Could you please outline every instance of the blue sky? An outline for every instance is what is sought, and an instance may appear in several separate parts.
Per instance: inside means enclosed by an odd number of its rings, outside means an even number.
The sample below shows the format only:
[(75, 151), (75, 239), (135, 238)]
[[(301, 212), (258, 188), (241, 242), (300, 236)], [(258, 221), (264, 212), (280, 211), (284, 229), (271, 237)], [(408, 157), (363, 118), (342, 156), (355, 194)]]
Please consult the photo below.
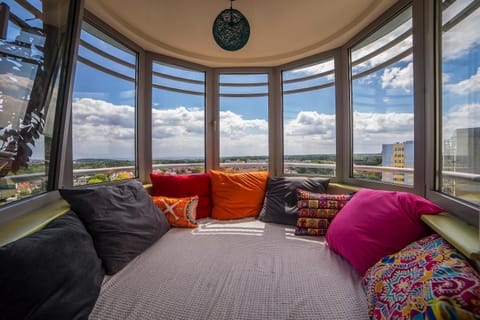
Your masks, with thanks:
[[(135, 82), (117, 78), (78, 62), (74, 90), (73, 112), (74, 158), (108, 158), (132, 159), (134, 154), (135, 124)], [(354, 128), (354, 153), (380, 153), (382, 144), (413, 139), (413, 63), (410, 55), (395, 63), (354, 81), (353, 94)], [(445, 34), (443, 52), (443, 133), (445, 137), (451, 136), (456, 128), (480, 126), (480, 36), (478, 32), (479, 10), (478, 8), (471, 16)], [(154, 158), (202, 157), (204, 152), (204, 120), (205, 100), (203, 96), (153, 89), (152, 95), (153, 145)], [(283, 95), (285, 154), (335, 153), (335, 95), (334, 86), (319, 90)], [(221, 97), (220, 102), (220, 121), (221, 155), (266, 155), (268, 151), (268, 101), (266, 97), (246, 98), (233, 98)], [(81, 38), (95, 47), (114, 56), (127, 64), (133, 64), (136, 58), (132, 51), (118, 43), (97, 38), (102, 36), (86, 24)], [(2, 65), (4, 93), (19, 97), (31, 86), (31, 75), (15, 68), (15, 61)], [(352, 58), (357, 59), (380, 47), (411, 27), (411, 22), (402, 20), (393, 31), (366, 45), (355, 49)], [(333, 70), (333, 59), (286, 71), (282, 74), (286, 81)], [(136, 77), (133, 68), (103, 58), (82, 46), (78, 53), (102, 66), (131, 78)], [(355, 74), (376, 66), (412, 45), (409, 38), (390, 49), (354, 67)], [(204, 81), (205, 73), (154, 63), (153, 71), (196, 81)], [(284, 85), (284, 91), (334, 82), (333, 73), (321, 78)], [(154, 77), (153, 83), (198, 92), (204, 91), (202, 84), (182, 84), (178, 81)], [(220, 82), (267, 82), (267, 74), (238, 76), (222, 75)], [(261, 93), (267, 91), (267, 86), (221, 87), (221, 93)], [(446, 21), (471, 1), (458, 0), (443, 14)], [(9, 120), (13, 125), (21, 118), (20, 102), (15, 104), (15, 115), (7, 102), (2, 105), (3, 110), (14, 114)], [(12, 1), (6, 1), (23, 18), (30, 18)], [(13, 40), (19, 32), (11, 27), (8, 38)], [(35, 153), (42, 154), (43, 144), (40, 140)], [(40, 1), (35, 0), (34, 5), (41, 7)], [(32, 19), (31, 24), (39, 23)]]

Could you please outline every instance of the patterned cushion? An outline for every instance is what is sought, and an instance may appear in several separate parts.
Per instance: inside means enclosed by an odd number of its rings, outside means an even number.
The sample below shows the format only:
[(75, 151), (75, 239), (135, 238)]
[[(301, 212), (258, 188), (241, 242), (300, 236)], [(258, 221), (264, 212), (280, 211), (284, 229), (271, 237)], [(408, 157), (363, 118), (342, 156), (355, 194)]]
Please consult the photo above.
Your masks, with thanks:
[(297, 189), (298, 204), (298, 208), (311, 208), (315, 209), (319, 208), (326, 209), (335, 209), (339, 210), (345, 206), (350, 199), (351, 199), (352, 195), (339, 195), (327, 194), (315, 193), (307, 191), (301, 189)]
[(197, 209), (197, 219), (211, 216), (212, 205), (211, 196), (211, 178), (209, 173), (201, 174), (194, 174), (173, 176), (171, 175), (159, 174), (151, 173), (150, 176), (153, 187), (153, 196), (163, 196), (175, 198), (198, 196), (199, 198)]
[(196, 222), (196, 211), (199, 199), (198, 196), (191, 197), (177, 198), (172, 198), (160, 196), (152, 196), (152, 199), (155, 203), (165, 215), (171, 226), (182, 227), (194, 228), (198, 226)]
[(395, 254), (386, 256), (369, 269), (363, 278), (369, 309), (369, 315), (374, 319), (480, 319), (480, 278), (463, 256), (456, 251), (453, 247), (437, 234), (433, 234), (411, 244)]
[(298, 203), (297, 205), (298, 209), (295, 233), (297, 235), (303, 235), (324, 236), (332, 219), (336, 216), (339, 210), (344, 207), (347, 202), (351, 199), (352, 195), (337, 195), (316, 193), (300, 189), (296, 189)]

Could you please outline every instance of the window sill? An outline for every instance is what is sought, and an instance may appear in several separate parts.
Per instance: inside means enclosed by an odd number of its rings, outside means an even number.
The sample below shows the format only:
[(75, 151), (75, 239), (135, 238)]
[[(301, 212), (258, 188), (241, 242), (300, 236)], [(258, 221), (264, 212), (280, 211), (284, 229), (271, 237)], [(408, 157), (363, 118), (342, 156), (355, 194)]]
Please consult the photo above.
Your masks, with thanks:
[(454, 246), (469, 259), (474, 260), (480, 260), (480, 246), (479, 229), (468, 224), (451, 214), (447, 212), (436, 215), (422, 215), (421, 219), (429, 226)]

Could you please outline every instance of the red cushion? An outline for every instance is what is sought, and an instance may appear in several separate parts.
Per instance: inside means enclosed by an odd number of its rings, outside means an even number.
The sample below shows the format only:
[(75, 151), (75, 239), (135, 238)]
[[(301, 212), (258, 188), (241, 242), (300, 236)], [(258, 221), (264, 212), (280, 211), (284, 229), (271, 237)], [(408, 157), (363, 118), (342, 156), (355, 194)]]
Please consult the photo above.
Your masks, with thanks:
[(184, 197), (198, 196), (199, 200), (197, 208), (197, 213), (196, 217), (197, 219), (211, 216), (211, 178), (209, 173), (203, 174), (182, 175), (176, 176), (150, 173), (150, 177), (153, 185), (154, 196), (161, 196), (181, 198)]
[(337, 215), (328, 228), (326, 238), (330, 248), (348, 260), (361, 275), (370, 267), (386, 255), (395, 253), (414, 241), (418, 240), (428, 234), (430, 230), (420, 219), (421, 214), (436, 214), (444, 211), (443, 209), (429, 201), (417, 195), (403, 192), (398, 192), (363, 189), (356, 193), (353, 197)]

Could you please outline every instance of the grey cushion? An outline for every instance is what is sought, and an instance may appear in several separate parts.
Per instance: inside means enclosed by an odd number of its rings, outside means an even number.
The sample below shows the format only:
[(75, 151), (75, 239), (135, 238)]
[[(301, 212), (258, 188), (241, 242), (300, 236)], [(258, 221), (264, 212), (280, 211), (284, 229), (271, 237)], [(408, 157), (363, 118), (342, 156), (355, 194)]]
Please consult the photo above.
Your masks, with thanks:
[(51, 222), (41, 230), (33, 234), (1, 247), (0, 252), (0, 319), (87, 319), (96, 302), (104, 275), (100, 260), (95, 251), (92, 239), (79, 219), (74, 212), (69, 212)]
[(130, 181), (124, 184), (113, 186), (104, 186), (76, 189), (67, 189), (59, 190), (62, 196), (70, 203), (71, 207), (78, 215), (85, 225), (88, 232), (92, 235), (97, 252), (103, 263), (107, 274), (114, 274), (124, 267), (127, 263), (147, 248), (169, 230), (170, 226), (165, 216), (153, 202), (139, 181)]
[(259, 216), (259, 220), (266, 222), (271, 222), (296, 226), (297, 210), (297, 201), (296, 188), (318, 193), (326, 193), (329, 181), (329, 178), (314, 178), (292, 177), (276, 177), (270, 176), (268, 180), (267, 189), (263, 207)]

